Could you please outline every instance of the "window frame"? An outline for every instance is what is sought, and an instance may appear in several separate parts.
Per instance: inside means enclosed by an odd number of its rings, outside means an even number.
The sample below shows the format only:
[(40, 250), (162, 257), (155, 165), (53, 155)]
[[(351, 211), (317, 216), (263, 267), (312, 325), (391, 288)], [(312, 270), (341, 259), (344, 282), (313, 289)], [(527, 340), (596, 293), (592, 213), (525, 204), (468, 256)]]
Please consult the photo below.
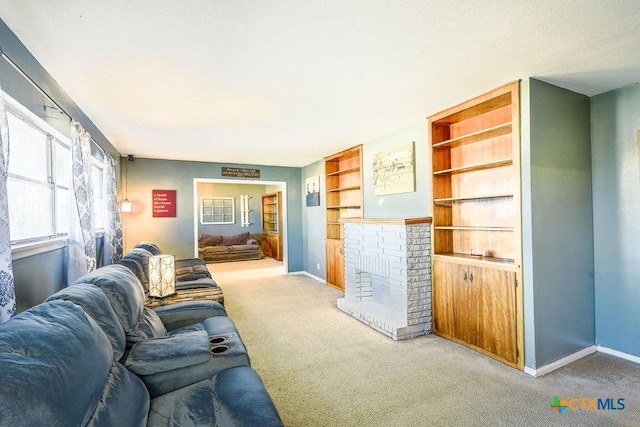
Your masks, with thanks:
[[(57, 209), (58, 190), (73, 191), (72, 177), (70, 169), (67, 183), (58, 183), (56, 175), (56, 144), (69, 151), (71, 157), (71, 138), (65, 135), (10, 96), (6, 92), (2, 92), (8, 114), (10, 114), (47, 136), (47, 184), (14, 174), (7, 174), (12, 179), (48, 186), (52, 199), (51, 209), (49, 213), (52, 223), (53, 234), (21, 239), (11, 239), (12, 259), (19, 259), (59, 249), (68, 246), (68, 223), (65, 231), (59, 231), (58, 217), (59, 213)], [(106, 178), (105, 174), (104, 157), (98, 157), (91, 154), (92, 168), (96, 167), (102, 171), (102, 201), (104, 201), (105, 193), (104, 187)], [(106, 214), (104, 204), (99, 207), (103, 212), (103, 227), (97, 228), (95, 234), (96, 238), (103, 236), (106, 225)], [(96, 146), (100, 152), (105, 153), (92, 139), (91, 144)], [(70, 158), (69, 167), (73, 164)]]
[[(205, 225), (228, 225), (235, 224), (235, 197), (206, 196), (208, 197), (200, 197), (200, 224)], [(219, 213), (214, 212), (216, 208), (221, 208), (223, 212)], [(205, 212), (205, 208), (212, 208), (211, 212)], [(211, 217), (212, 221), (206, 221), (204, 217)], [(216, 217), (221, 217), (222, 221), (215, 221)], [(228, 206), (224, 203), (230, 201), (230, 206)], [(230, 213), (226, 213), (227, 209), (230, 209)], [(210, 202), (206, 207), (205, 202)], [(229, 221), (224, 219), (229, 218)]]

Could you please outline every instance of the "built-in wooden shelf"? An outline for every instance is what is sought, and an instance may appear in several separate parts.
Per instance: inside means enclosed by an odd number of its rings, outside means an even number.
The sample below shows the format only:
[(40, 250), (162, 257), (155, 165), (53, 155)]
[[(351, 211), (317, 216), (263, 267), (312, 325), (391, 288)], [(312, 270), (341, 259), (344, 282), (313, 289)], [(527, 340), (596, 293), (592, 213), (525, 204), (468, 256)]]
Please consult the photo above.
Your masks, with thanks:
[(343, 174), (358, 173), (360, 172), (360, 167), (358, 166), (356, 167), (352, 167), (347, 169), (334, 171), (335, 172), (328, 172), (326, 175), (327, 177), (339, 175)]
[(491, 199), (509, 198), (513, 198), (513, 194), (508, 194), (494, 194), (478, 196), (453, 197), (447, 198), (442, 198), (434, 199), (434, 203), (438, 205), (445, 206), (451, 206), (452, 203), (456, 202), (473, 201), (477, 201)]
[(326, 259), (326, 283), (343, 291), (344, 287), (344, 256), (343, 245), (344, 227), (340, 220), (346, 218), (363, 217), (362, 173), (362, 145), (358, 145), (324, 158), (325, 189)]
[(468, 172), (477, 170), (481, 170), (494, 168), (499, 167), (512, 165), (512, 159), (510, 158), (485, 163), (476, 165), (454, 168), (442, 170), (434, 171), (432, 175), (449, 175)]
[(330, 192), (338, 192), (354, 190), (359, 190), (362, 188), (358, 185), (356, 186), (341, 187), (335, 188), (329, 188), (325, 191)]
[(458, 137), (433, 144), (434, 149), (445, 148), (453, 148), (486, 140), (511, 133), (512, 131), (512, 124), (510, 123), (501, 124), (497, 126), (485, 129)]
[[(433, 329), (434, 333), (470, 347), (520, 369), (524, 367), (522, 294), (520, 262), (522, 257), (520, 187), (520, 82), (513, 82), (428, 117), (432, 192), (432, 291)], [(477, 252), (488, 256), (471, 256)]]

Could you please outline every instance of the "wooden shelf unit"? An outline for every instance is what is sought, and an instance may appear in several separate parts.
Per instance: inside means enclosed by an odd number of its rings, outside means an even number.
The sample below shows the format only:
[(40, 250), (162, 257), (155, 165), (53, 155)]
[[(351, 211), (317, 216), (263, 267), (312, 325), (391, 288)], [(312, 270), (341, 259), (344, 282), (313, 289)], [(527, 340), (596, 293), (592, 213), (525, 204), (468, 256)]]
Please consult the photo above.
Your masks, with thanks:
[(326, 248), (327, 284), (344, 290), (343, 224), (339, 223), (342, 218), (362, 218), (363, 214), (362, 175), (362, 146), (358, 145), (325, 158), (326, 230)]
[[(520, 131), (519, 82), (514, 82), (429, 117), (430, 150), (432, 169), (432, 198), (433, 220), (432, 227), (434, 333), (462, 343), (519, 369), (523, 368), (523, 332), (521, 270)], [(471, 256), (471, 251), (484, 253), (482, 257)], [(501, 331), (497, 336), (495, 330)]]
[(274, 258), (278, 260), (282, 260), (282, 234), (281, 230), (282, 224), (282, 192), (274, 192), (262, 195), (261, 200), (262, 216), (262, 240), (261, 249), (264, 255)]

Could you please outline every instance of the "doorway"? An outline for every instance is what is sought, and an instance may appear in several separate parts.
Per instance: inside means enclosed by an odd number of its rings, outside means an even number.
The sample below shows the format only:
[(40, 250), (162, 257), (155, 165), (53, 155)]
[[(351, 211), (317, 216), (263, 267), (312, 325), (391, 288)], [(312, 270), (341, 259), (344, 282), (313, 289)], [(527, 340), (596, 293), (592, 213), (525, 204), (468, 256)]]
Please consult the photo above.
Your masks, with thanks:
[[(194, 256), (198, 257), (198, 239), (202, 229), (200, 213), (201, 194), (198, 190), (211, 184), (214, 194), (221, 197), (228, 196), (237, 199), (237, 208), (235, 219), (242, 217), (240, 196), (243, 186), (260, 186), (264, 188), (250, 191), (256, 196), (249, 198), (249, 225), (244, 224), (227, 227), (231, 230), (241, 226), (246, 230), (252, 228), (255, 233), (261, 233), (261, 201), (258, 194), (278, 191), (282, 192), (282, 263), (282, 274), (287, 274), (288, 270), (287, 218), (287, 199), (286, 182), (276, 181), (263, 181), (236, 179), (216, 179), (194, 178), (193, 184), (194, 204)], [(234, 264), (239, 269), (243, 269), (242, 264), (246, 261), (229, 262), (229, 268), (235, 268)], [(222, 192), (215, 191), (216, 187)]]

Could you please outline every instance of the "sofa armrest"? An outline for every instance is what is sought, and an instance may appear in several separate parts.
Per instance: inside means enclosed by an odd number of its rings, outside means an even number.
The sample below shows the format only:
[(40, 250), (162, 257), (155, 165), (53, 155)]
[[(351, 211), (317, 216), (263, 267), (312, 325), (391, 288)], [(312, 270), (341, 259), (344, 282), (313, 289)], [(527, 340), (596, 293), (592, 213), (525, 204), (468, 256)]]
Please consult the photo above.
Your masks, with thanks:
[(150, 375), (195, 365), (207, 362), (211, 358), (209, 338), (206, 331), (199, 330), (176, 335), (143, 340), (136, 343), (132, 348), (125, 362), (125, 366), (131, 371), (138, 375)]
[(175, 262), (175, 268), (177, 269), (185, 267), (189, 267), (195, 265), (201, 265), (206, 266), (206, 265), (205, 261), (201, 258), (194, 257), (190, 257), (188, 258), (184, 258), (176, 259)]
[(213, 301), (187, 301), (166, 305), (153, 309), (162, 321), (168, 331), (174, 330), (189, 325), (200, 322), (207, 318), (221, 316), (227, 316), (226, 310), (220, 303)]

